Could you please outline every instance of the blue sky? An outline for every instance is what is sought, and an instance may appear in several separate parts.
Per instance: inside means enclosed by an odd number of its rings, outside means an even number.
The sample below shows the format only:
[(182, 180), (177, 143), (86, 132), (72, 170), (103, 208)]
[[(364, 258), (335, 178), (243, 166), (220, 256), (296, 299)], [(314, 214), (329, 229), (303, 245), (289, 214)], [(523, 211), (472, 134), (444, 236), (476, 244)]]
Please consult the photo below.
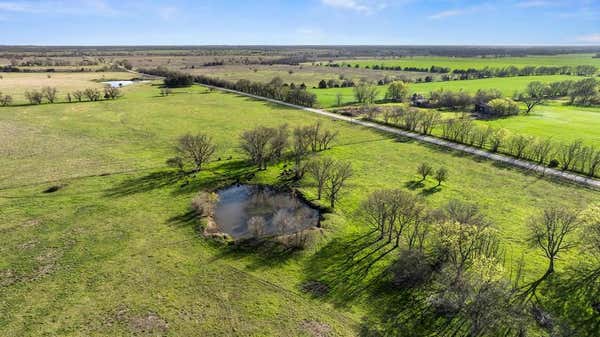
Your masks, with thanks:
[(600, 45), (600, 0), (511, 0), (501, 1), (421, 0), (228, 0), (167, 1), (93, 0), (70, 1), (66, 0), (10, 1), (0, 0), (0, 44), (87, 45), (145, 45), (270, 44), (457, 44), (513, 45), (584, 44)]

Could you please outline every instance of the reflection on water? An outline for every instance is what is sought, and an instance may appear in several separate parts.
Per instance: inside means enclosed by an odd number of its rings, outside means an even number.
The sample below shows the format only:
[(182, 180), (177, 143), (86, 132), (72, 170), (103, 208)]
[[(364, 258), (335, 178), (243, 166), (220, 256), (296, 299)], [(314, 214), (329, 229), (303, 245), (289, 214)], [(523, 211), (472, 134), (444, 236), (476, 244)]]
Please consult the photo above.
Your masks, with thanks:
[(123, 80), (119, 81), (106, 81), (101, 83), (109, 85), (112, 87), (119, 87), (131, 85), (137, 82), (134, 81), (126, 80)]
[(247, 185), (239, 185), (218, 191), (219, 199), (215, 209), (214, 219), (221, 231), (230, 235), (235, 239), (278, 235), (295, 233), (318, 225), (319, 217), (318, 211), (310, 207), (289, 192), (278, 192), (271, 188)]

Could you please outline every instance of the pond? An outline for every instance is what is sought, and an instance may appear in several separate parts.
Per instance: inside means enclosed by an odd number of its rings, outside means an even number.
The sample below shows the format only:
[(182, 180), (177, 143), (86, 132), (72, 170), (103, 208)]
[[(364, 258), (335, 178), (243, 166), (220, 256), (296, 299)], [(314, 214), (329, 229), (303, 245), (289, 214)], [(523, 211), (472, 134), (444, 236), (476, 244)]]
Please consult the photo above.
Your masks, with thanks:
[(117, 81), (106, 81), (101, 83), (106, 84), (107, 84), (111, 86), (112, 87), (121, 87), (131, 85), (140, 81), (123, 80), (119, 80)]
[(240, 185), (231, 187), (218, 191), (219, 200), (214, 208), (214, 220), (221, 231), (228, 234), (234, 239), (241, 239), (274, 236), (296, 233), (305, 229), (319, 226), (319, 211), (311, 207), (290, 192), (281, 192), (269, 187), (248, 185)]

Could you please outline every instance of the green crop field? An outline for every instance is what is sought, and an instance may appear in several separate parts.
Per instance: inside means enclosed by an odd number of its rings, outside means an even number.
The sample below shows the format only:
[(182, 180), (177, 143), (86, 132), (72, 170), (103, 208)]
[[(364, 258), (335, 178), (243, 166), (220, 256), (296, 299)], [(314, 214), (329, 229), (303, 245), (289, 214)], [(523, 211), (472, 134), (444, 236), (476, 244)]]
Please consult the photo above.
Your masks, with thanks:
[(506, 57), (442, 57), (422, 56), (388, 59), (360, 59), (333, 61), (339, 64), (348, 64), (354, 65), (358, 64), (362, 67), (380, 65), (395, 67), (395, 66), (408, 67), (429, 68), (432, 66), (444, 67), (452, 69), (466, 69), (470, 68), (479, 69), (486, 67), (495, 68), (501, 68), (511, 66), (521, 67), (530, 66), (563, 66), (594, 65), (600, 68), (600, 58), (593, 58), (594, 54), (564, 54), (566, 55), (546, 56)]
[[(517, 91), (523, 90), (531, 81), (540, 81), (546, 83), (568, 80), (580, 80), (584, 77), (564, 75), (550, 75), (546, 76), (529, 76), (498, 78), (493, 78), (470, 80), (464, 80), (422, 83), (414, 83), (410, 84), (409, 89), (411, 93), (419, 93), (427, 96), (431, 91), (442, 89), (456, 91), (463, 90), (467, 92), (473, 93), (480, 89), (498, 89), (505, 95), (510, 97)], [(354, 102), (353, 88), (330, 88), (328, 89), (309, 89), (317, 95), (318, 104), (322, 107), (333, 107), (337, 102), (337, 95), (340, 94), (344, 97), (342, 101), (344, 104)], [(383, 99), (387, 90), (387, 86), (378, 86), (378, 99)]]
[[(426, 145), (300, 111), (195, 86), (176, 90), (172, 96), (160, 97), (158, 86), (146, 84), (124, 89), (125, 96), (115, 101), (107, 101), (0, 108), (0, 231), (3, 243), (0, 252), (0, 336), (118, 336), (141, 335), (201, 336), (357, 336), (364, 318), (387, 321), (392, 308), (399, 316), (413, 317), (411, 300), (384, 293), (370, 287), (390, 263), (395, 254), (379, 262), (366, 278), (351, 274), (342, 268), (348, 245), (366, 230), (355, 213), (369, 192), (381, 188), (401, 188), (424, 197), (429, 207), (437, 207), (453, 199), (477, 203), (499, 232), (509, 267), (525, 254), (525, 278), (530, 280), (545, 272), (544, 257), (525, 242), (527, 218), (547, 205), (563, 205), (570, 208), (581, 208), (600, 198), (600, 192), (542, 177), (474, 157)], [(303, 251), (236, 250), (198, 235), (199, 221), (189, 209), (191, 199), (200, 191), (229, 184), (255, 170), (247, 164), (237, 145), (240, 132), (258, 125), (303, 125), (317, 121), (340, 133), (332, 148), (318, 154), (351, 162), (355, 173), (334, 213), (324, 215), (324, 234), (314, 245)], [(163, 163), (172, 155), (175, 139), (188, 131), (209, 133), (217, 145), (215, 160), (196, 176), (183, 178)], [(449, 168), (449, 180), (440, 189), (431, 189), (436, 183), (428, 178), (423, 186), (415, 185), (417, 164), (424, 161)], [(331, 292), (323, 298), (314, 298), (301, 291), (301, 283), (312, 280), (327, 280)], [(275, 183), (284, 162), (256, 174), (253, 183)], [(581, 259), (576, 253), (567, 253), (556, 263), (559, 272)], [(312, 184), (302, 181), (300, 188), (310, 199), (316, 195)], [(55, 193), (42, 193), (51, 186), (61, 186)]]

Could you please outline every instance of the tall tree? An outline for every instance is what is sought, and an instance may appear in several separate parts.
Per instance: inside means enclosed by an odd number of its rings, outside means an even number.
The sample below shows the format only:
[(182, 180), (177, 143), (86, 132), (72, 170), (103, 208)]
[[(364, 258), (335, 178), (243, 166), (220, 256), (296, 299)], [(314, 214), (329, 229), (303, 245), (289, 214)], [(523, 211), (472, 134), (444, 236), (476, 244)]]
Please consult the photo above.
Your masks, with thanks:
[(186, 134), (178, 139), (177, 151), (181, 153), (182, 157), (191, 161), (194, 166), (194, 171), (197, 172), (201, 170), (203, 164), (206, 163), (215, 152), (215, 146), (207, 135), (203, 134), (192, 135), (190, 134)]

